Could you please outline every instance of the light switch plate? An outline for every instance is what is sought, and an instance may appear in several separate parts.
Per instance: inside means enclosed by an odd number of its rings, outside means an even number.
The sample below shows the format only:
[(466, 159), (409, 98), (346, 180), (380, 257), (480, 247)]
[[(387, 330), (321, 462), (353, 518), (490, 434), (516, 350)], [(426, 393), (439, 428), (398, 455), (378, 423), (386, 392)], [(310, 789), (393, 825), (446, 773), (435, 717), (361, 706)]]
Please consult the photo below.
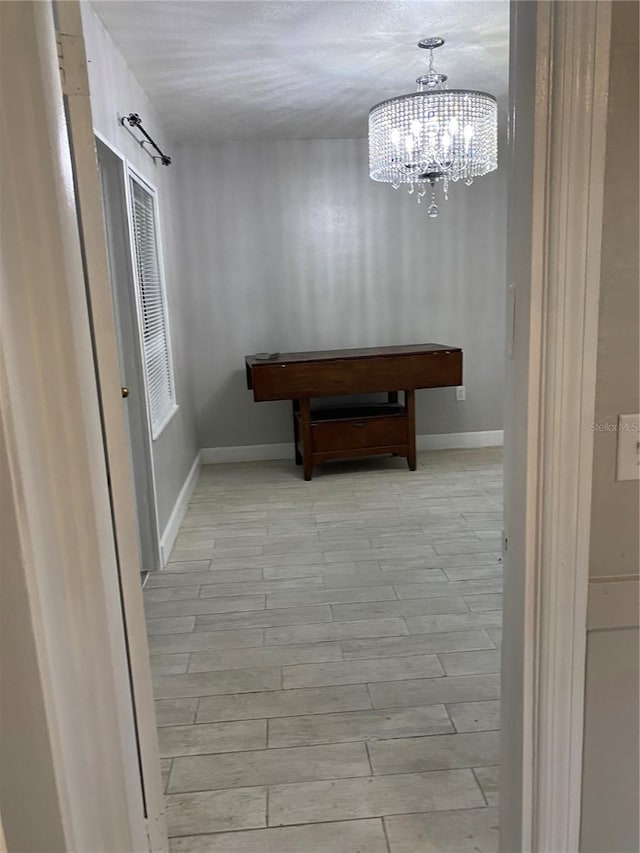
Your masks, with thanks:
[(466, 401), (466, 389), (464, 385), (456, 386), (456, 401)]
[(616, 480), (621, 481), (640, 479), (640, 414), (625, 414), (618, 416), (617, 445), (617, 463)]

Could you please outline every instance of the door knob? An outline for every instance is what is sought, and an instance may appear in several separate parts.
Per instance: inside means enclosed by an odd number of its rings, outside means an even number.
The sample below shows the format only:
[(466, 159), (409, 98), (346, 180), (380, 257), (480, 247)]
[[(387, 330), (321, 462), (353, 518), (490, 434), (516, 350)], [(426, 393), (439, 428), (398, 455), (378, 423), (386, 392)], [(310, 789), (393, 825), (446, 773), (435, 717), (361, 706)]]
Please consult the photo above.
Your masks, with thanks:
[(122, 388), (121, 386), (121, 394), (122, 398), (127, 398), (129, 395), (129, 390), (128, 388), (123, 386)]

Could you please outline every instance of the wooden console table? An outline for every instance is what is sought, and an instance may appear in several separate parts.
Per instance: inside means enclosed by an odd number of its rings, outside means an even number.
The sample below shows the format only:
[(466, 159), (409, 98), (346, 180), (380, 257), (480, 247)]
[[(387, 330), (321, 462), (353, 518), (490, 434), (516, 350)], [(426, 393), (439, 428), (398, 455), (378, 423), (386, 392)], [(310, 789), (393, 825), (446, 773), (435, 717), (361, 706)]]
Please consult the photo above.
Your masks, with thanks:
[[(462, 349), (436, 344), (420, 344), (405, 346), (277, 354), (268, 357), (250, 356), (245, 357), (247, 384), (256, 401), (292, 400), (296, 463), (303, 465), (304, 479), (311, 480), (314, 465), (330, 459), (350, 458), (382, 454), (393, 454), (407, 458), (410, 471), (416, 469), (415, 390), (462, 385)], [(347, 404), (338, 408), (312, 410), (311, 400), (317, 398), (380, 392), (387, 393), (387, 403), (358, 406)], [(404, 398), (401, 404), (397, 395), (401, 390)]]

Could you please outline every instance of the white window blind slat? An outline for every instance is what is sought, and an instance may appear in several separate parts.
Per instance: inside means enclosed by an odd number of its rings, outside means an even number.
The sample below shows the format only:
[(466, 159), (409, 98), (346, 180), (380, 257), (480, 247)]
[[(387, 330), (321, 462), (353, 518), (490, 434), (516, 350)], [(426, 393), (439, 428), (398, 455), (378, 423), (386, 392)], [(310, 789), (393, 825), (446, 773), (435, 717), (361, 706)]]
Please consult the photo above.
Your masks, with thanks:
[(131, 174), (130, 181), (133, 235), (137, 272), (138, 299), (141, 311), (141, 333), (146, 386), (152, 431), (155, 436), (175, 405), (175, 395), (171, 363), (170, 345), (168, 333), (165, 296), (162, 278), (158, 244), (157, 217), (154, 196)]

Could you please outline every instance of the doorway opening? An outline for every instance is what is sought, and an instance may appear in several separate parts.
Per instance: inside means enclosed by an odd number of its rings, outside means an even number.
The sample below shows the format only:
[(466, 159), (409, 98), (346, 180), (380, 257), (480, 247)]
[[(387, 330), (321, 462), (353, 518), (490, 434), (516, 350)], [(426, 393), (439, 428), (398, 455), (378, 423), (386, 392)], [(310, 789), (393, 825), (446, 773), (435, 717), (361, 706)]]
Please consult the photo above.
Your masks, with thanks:
[[(176, 375), (181, 399), (190, 395), (200, 451), (199, 476), (182, 475), (179, 519), (161, 571), (150, 572), (144, 592), (169, 831), (176, 844), (230, 845), (279, 843), (293, 833), (299, 846), (381, 847), (431, 833), (434, 839), (470, 835), (481, 850), (497, 849), (502, 542), (501, 429), (507, 185), (505, 159), (508, 5), (500, 4), (501, 167), (472, 186), (455, 186), (436, 221), (410, 199), (368, 179), (365, 111), (375, 101), (368, 78), (356, 122), (347, 110), (326, 139), (324, 126), (303, 134), (291, 123), (284, 138), (270, 138), (268, 122), (241, 140), (219, 138), (224, 116), (204, 138), (168, 143), (146, 95), (129, 76), (135, 29), (106, 4), (84, 14), (95, 128), (164, 193), (162, 233), (171, 235), (166, 248), (172, 327), (184, 363)], [(245, 355), (429, 343), (462, 348), (464, 363), (462, 386), (418, 391), (416, 406), (418, 465), (412, 473), (400, 457), (322, 463), (308, 484), (295, 464), (289, 402), (255, 403), (246, 387)], [(291, 24), (304, 27), (309, 5), (266, 4), (254, 10), (281, 50), (268, 71), (276, 81), (290, 58)], [(197, 8), (224, 29), (219, 41), (256, 38), (246, 31), (245, 4), (207, 3)], [(151, 159), (113, 115), (138, 112), (173, 162), (167, 168)], [(119, 189), (115, 210), (127, 210), (126, 164), (104, 145), (99, 149)], [(366, 4), (346, 3), (339, 8), (370, 27)], [(328, 9), (317, 6), (312, 31), (335, 27)], [(128, 267), (121, 279), (132, 290), (131, 251), (119, 237)], [(157, 33), (175, 38), (175, 25), (159, 17)], [(403, 434), (392, 443), (405, 446), (406, 413), (392, 425)], [(411, 85), (411, 71), (395, 84), (378, 75), (376, 86)], [(235, 80), (235, 58), (225, 53), (229, 66), (219, 79)], [(119, 82), (117, 102), (103, 75)], [(442, 27), (456, 10), (443, 8)], [(420, 17), (416, 4), (407, 4), (406, 13)], [(285, 17), (271, 20), (269, 8)]]
[[(520, 399), (523, 430), (510, 429), (510, 448), (524, 473), (510, 510), (515, 521), (510, 531), (509, 558), (513, 566), (521, 558), (510, 599), (518, 612), (511, 611), (511, 641), (507, 646), (515, 672), (510, 672), (510, 700), (502, 705), (515, 724), (513, 733), (514, 749), (507, 756), (513, 784), (505, 788), (516, 807), (507, 814), (515, 841), (506, 848), (576, 849), (580, 812), (580, 748), (582, 735), (584, 632), (586, 605), (585, 556), (587, 552), (588, 502), (591, 486), (590, 462), (593, 441), (583, 427), (593, 415), (592, 394), (596, 361), (594, 328), (597, 311), (600, 252), (599, 241), (592, 238), (600, 233), (602, 222), (601, 196), (603, 188), (607, 74), (611, 9), (609, 4), (519, 4), (534, 15), (537, 34), (534, 40), (528, 38), (533, 30), (529, 28), (524, 39), (515, 42), (534, 61), (528, 69), (526, 84), (531, 84), (530, 68), (534, 66), (541, 72), (537, 80), (550, 82), (548, 92), (536, 87), (535, 138), (532, 130), (520, 152), (522, 169), (516, 171), (523, 204), (515, 233), (521, 242), (510, 257), (523, 267), (517, 280), (523, 283), (523, 293), (512, 313), (524, 336), (516, 336), (514, 351), (521, 350), (520, 371), (512, 370), (512, 415)], [(52, 626), (76, 630), (74, 635), (88, 641), (77, 646), (73, 660), (69, 656), (69, 642), (61, 655), (55, 652), (60, 644), (50, 643), (49, 654), (41, 655), (42, 670), (47, 676), (61, 672), (70, 678), (43, 678), (42, 694), (64, 724), (55, 734), (62, 748), (57, 752), (69, 761), (57, 760), (55, 775), (69, 783), (69, 791), (79, 792), (83, 783), (90, 795), (115, 790), (119, 781), (123, 793), (132, 784), (129, 711), (133, 710), (126, 694), (131, 685), (138, 689), (143, 707), (145, 695), (152, 701), (147, 682), (149, 671), (146, 659), (133, 678), (133, 663), (127, 672), (123, 659), (123, 641), (130, 630), (138, 653), (145, 644), (140, 641), (142, 599), (137, 571), (139, 561), (130, 558), (134, 542), (129, 529), (132, 517), (129, 472), (116, 470), (127, 457), (122, 440), (121, 398), (114, 398), (118, 376), (115, 353), (115, 337), (107, 277), (99, 267), (105, 266), (104, 238), (96, 190), (97, 185), (86, 82), (86, 69), (82, 62), (64, 62), (70, 47), (76, 60), (83, 43), (75, 24), (79, 17), (79, 4), (57, 4), (59, 29), (58, 58), (61, 62), (64, 103), (72, 144), (76, 196), (74, 200), (69, 179), (69, 148), (59, 134), (61, 118), (60, 81), (55, 70), (56, 51), (50, 6), (19, 4), (27, 10), (24, 17), (14, 19), (16, 32), (25, 32), (40, 52), (33, 63), (34, 77), (18, 77), (17, 102), (26, 102), (19, 88), (27, 82), (38, 92), (52, 90), (48, 102), (57, 105), (60, 120), (54, 129), (52, 115), (43, 109), (32, 117), (49, 121), (47, 138), (56, 141), (49, 148), (52, 162), (41, 156), (47, 145), (34, 146), (33, 134), (24, 134), (24, 147), (31, 146), (33, 162), (55, 174), (56, 188), (65, 190), (65, 209), (56, 191), (44, 195), (44, 201), (55, 198), (59, 205), (38, 208), (39, 194), (22, 192), (19, 180), (11, 197), (20, 213), (19, 202), (26, 198), (35, 212), (34, 222), (45, 209), (53, 211), (48, 223), (54, 231), (60, 219), (66, 230), (62, 244), (71, 251), (51, 263), (61, 284), (59, 292), (48, 292), (50, 312), (32, 310), (45, 304), (34, 298), (33, 263), (24, 254), (25, 245), (36, 257), (41, 249), (50, 247), (21, 240), (18, 269), (30, 271), (25, 280), (28, 286), (14, 294), (19, 332), (24, 328), (43, 329), (43, 335), (23, 335), (34, 343), (47, 342), (47, 324), (53, 319), (52, 331), (70, 330), (70, 338), (76, 333), (69, 321), (74, 319), (86, 334), (83, 347), (60, 347), (60, 360), (52, 365), (44, 356), (43, 363), (57, 381), (43, 384), (32, 354), (15, 339), (10, 321), (7, 339), (11, 358), (6, 361), (11, 373), (9, 401), (17, 400), (19, 412), (26, 395), (18, 389), (35, 387), (44, 401), (44, 390), (57, 417), (28, 419), (29, 437), (19, 447), (17, 473), (30, 484), (33, 471), (24, 469), (24, 461), (40, 458), (31, 450), (43, 451), (44, 461), (55, 460), (60, 483), (67, 474), (70, 483), (79, 487), (75, 495), (84, 495), (88, 483), (99, 512), (93, 513), (93, 505), (89, 506), (82, 526), (78, 523), (79, 513), (39, 512), (53, 496), (33, 488), (29, 496), (43, 497), (42, 503), (30, 502), (31, 516), (51, 522), (52, 531), (63, 530), (61, 521), (68, 525), (69, 536), (48, 536), (47, 542), (58, 547), (59, 572), (41, 571), (54, 565), (46, 554), (37, 554), (38, 562), (23, 573), (33, 581), (38, 594), (61, 579), (68, 580), (74, 595), (38, 595), (44, 616), (34, 635), (41, 647), (43, 639), (65, 637), (64, 633), (53, 633)], [(131, 836), (147, 833), (150, 840), (152, 827), (136, 815), (136, 792), (132, 797), (104, 797), (103, 809), (86, 812), (83, 796), (67, 797), (66, 808), (78, 821), (78, 827), (91, 839), (130, 822)], [(87, 388), (94, 387), (88, 374), (96, 366), (102, 400), (103, 434), (110, 476), (97, 476), (92, 467), (81, 462), (103, 462), (97, 426), (98, 403), (76, 414), (64, 371), (60, 369), (70, 363), (72, 375), (84, 376)], [(68, 227), (72, 212), (79, 216), (82, 207), (81, 229), (85, 254), (85, 282), (91, 295), (105, 298), (90, 299), (92, 312), (98, 306), (100, 322), (94, 323), (94, 348), (91, 352), (85, 290), (80, 286), (82, 269), (76, 230)], [(112, 594), (105, 603), (99, 596), (114, 588), (114, 550), (118, 550), (125, 529), (130, 550), (126, 557), (134, 572), (122, 572), (122, 613)], [(74, 725), (79, 719), (96, 747), (103, 745), (102, 761), (93, 763), (92, 776), (82, 772), (89, 765), (77, 759), (79, 741), (75, 736)], [(32, 440), (48, 428), (56, 439), (71, 420), (77, 421), (60, 442), (65, 448), (77, 434), (81, 440), (76, 443), (78, 467), (64, 466), (53, 440)], [(80, 685), (82, 676), (88, 688), (86, 706), (93, 711), (82, 717), (66, 710), (64, 684)], [(86, 572), (86, 562), (78, 560), (74, 567), (74, 534), (85, 532), (95, 546), (86, 553), (100, 564), (101, 572)], [(175, 845), (198, 848), (204, 836), (181, 834)], [(201, 460), (209, 463), (229, 444), (209, 445)], [(159, 848), (167, 845), (162, 836), (161, 807), (150, 812), (150, 820), (157, 820)], [(37, 172), (30, 167), (19, 176), (26, 187)], [(8, 134), (12, 149), (19, 153), (20, 133)], [(147, 713), (141, 733), (149, 736), (152, 713)], [(16, 130), (26, 125), (23, 112), (16, 109)], [(270, 834), (276, 827), (259, 826), (246, 831)], [(152, 757), (157, 745), (155, 737), (147, 738), (148, 754)], [(120, 498), (106, 507), (110, 485)], [(75, 275), (74, 288), (64, 286), (67, 271)], [(322, 831), (330, 821), (311, 821), (314, 830)], [(119, 849), (135, 849), (146, 844), (114, 844)], [(107, 726), (116, 719), (112, 711), (119, 704), (118, 726)], [(113, 543), (107, 536), (95, 536), (109, 529), (115, 534)], [(215, 551), (217, 541), (206, 538), (207, 547)], [(216, 830), (203, 842), (216, 844)], [(21, 372), (36, 381), (20, 383)], [(106, 115), (96, 108), (97, 124)], [(253, 590), (253, 595), (280, 594)], [(566, 216), (570, 215), (572, 228), (566, 229)], [(594, 110), (584, 110), (584, 97)], [(530, 203), (532, 186), (540, 189), (533, 192), (533, 208)], [(264, 501), (265, 485), (260, 483), (260, 493)], [(56, 311), (58, 301), (63, 309), (57, 318)], [(93, 597), (78, 594), (79, 590), (90, 592)], [(251, 690), (236, 694), (240, 696), (260, 691)], [(126, 624), (123, 633), (121, 619), (124, 613)], [(176, 678), (195, 673), (174, 673)], [(199, 799), (190, 800), (196, 811)], [(234, 799), (244, 796), (234, 789)], [(61, 613), (70, 615), (67, 620), (59, 618)], [(335, 561), (324, 559), (323, 567)], [(11, 404), (5, 408), (13, 416)], [(577, 180), (587, 174), (590, 180)], [(81, 364), (86, 372), (75, 370)], [(71, 664), (63, 670), (61, 662)], [(76, 416), (68, 417), (65, 408)], [(211, 597), (224, 598), (236, 597), (220, 595)], [(109, 83), (118, 75), (109, 75)], [(63, 784), (57, 790), (64, 795)], [(110, 121), (115, 113), (108, 110)], [(108, 671), (114, 678), (104, 678)], [(564, 307), (573, 306), (569, 314)], [(67, 497), (63, 490), (59, 500)], [(277, 609), (263, 606), (264, 611)], [(516, 382), (522, 373), (524, 381)], [(22, 352), (25, 357), (12, 357)]]

